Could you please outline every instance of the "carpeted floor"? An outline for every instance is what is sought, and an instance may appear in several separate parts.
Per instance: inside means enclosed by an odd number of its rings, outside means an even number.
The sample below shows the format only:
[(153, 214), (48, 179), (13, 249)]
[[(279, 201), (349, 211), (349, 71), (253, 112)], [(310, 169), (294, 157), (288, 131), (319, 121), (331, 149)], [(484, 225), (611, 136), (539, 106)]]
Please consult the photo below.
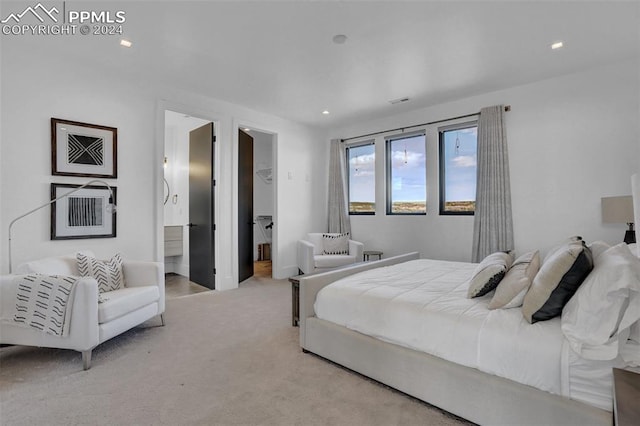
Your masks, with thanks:
[(73, 351), (22, 347), (0, 348), (0, 425), (367, 425), (459, 425), (465, 422), (428, 405), (313, 355), (302, 353), (298, 345), (298, 328), (290, 327), (291, 291), (288, 281), (255, 278), (243, 283), (240, 289), (223, 292), (208, 292), (167, 300), (166, 327), (159, 327), (156, 319), (102, 344), (94, 350), (91, 369), (83, 372), (80, 354)]

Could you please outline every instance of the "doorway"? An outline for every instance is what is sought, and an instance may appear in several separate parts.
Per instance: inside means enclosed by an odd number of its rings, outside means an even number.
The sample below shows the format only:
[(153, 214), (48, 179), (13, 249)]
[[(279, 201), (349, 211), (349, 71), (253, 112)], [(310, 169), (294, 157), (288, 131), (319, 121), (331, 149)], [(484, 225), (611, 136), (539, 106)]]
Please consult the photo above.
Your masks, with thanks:
[(238, 132), (238, 274), (240, 283), (251, 276), (258, 277), (271, 278), (273, 274), (273, 264), (276, 251), (274, 246), (275, 206), (275, 187), (273, 183), (273, 178), (275, 167), (275, 143), (276, 135), (248, 127), (242, 127)]
[[(164, 203), (165, 255), (165, 272), (189, 278), (191, 282), (209, 289), (215, 289), (214, 261), (215, 257), (213, 232), (214, 210), (213, 200), (214, 144), (215, 130), (212, 121), (165, 109), (164, 179), (165, 183)], [(196, 160), (201, 161), (194, 167), (190, 166), (190, 155), (196, 152), (190, 145), (190, 133), (201, 139), (197, 144)], [(200, 272), (201, 268), (206, 268), (206, 273)], [(189, 170), (197, 170), (195, 176)]]

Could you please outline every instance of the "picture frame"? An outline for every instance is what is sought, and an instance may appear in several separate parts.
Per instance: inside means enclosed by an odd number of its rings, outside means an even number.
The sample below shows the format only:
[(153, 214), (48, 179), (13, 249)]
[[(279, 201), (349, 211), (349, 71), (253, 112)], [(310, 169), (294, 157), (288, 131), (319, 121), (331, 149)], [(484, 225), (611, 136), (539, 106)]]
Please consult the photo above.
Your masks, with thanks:
[(51, 118), (51, 149), (52, 175), (63, 176), (95, 177), (106, 178), (117, 178), (117, 128), (55, 118)]
[[(111, 185), (111, 193), (108, 187), (89, 185), (68, 196), (61, 199), (51, 204), (51, 240), (83, 239), (94, 238), (116, 238), (116, 212), (111, 210), (109, 206), (117, 204), (117, 188)], [(51, 200), (56, 199), (80, 187), (82, 185), (51, 183)], [(110, 203), (110, 198), (113, 193), (113, 198)]]

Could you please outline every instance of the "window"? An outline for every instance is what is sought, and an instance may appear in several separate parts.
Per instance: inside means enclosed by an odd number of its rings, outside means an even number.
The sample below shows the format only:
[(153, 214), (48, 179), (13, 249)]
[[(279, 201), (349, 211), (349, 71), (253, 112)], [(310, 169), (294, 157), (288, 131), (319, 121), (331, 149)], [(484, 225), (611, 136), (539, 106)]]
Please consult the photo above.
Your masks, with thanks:
[(354, 146), (347, 147), (346, 152), (346, 156), (348, 164), (348, 186), (349, 208), (349, 214), (358, 215), (375, 214), (375, 145), (373, 140), (366, 143)]
[(426, 214), (426, 143), (425, 132), (388, 138), (386, 142), (387, 161), (387, 214)]
[(477, 160), (477, 122), (473, 122), (439, 128), (440, 182), (440, 215), (474, 215), (475, 207)]

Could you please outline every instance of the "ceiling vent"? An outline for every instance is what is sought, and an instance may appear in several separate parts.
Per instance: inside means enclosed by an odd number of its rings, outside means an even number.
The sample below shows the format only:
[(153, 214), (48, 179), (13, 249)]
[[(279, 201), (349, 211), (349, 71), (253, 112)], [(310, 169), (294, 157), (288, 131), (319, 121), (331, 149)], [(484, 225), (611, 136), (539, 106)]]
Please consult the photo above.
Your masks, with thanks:
[(401, 103), (407, 102), (410, 100), (409, 97), (402, 97), (404, 98), (393, 99), (395, 100), (390, 100), (389, 103), (393, 105)]

